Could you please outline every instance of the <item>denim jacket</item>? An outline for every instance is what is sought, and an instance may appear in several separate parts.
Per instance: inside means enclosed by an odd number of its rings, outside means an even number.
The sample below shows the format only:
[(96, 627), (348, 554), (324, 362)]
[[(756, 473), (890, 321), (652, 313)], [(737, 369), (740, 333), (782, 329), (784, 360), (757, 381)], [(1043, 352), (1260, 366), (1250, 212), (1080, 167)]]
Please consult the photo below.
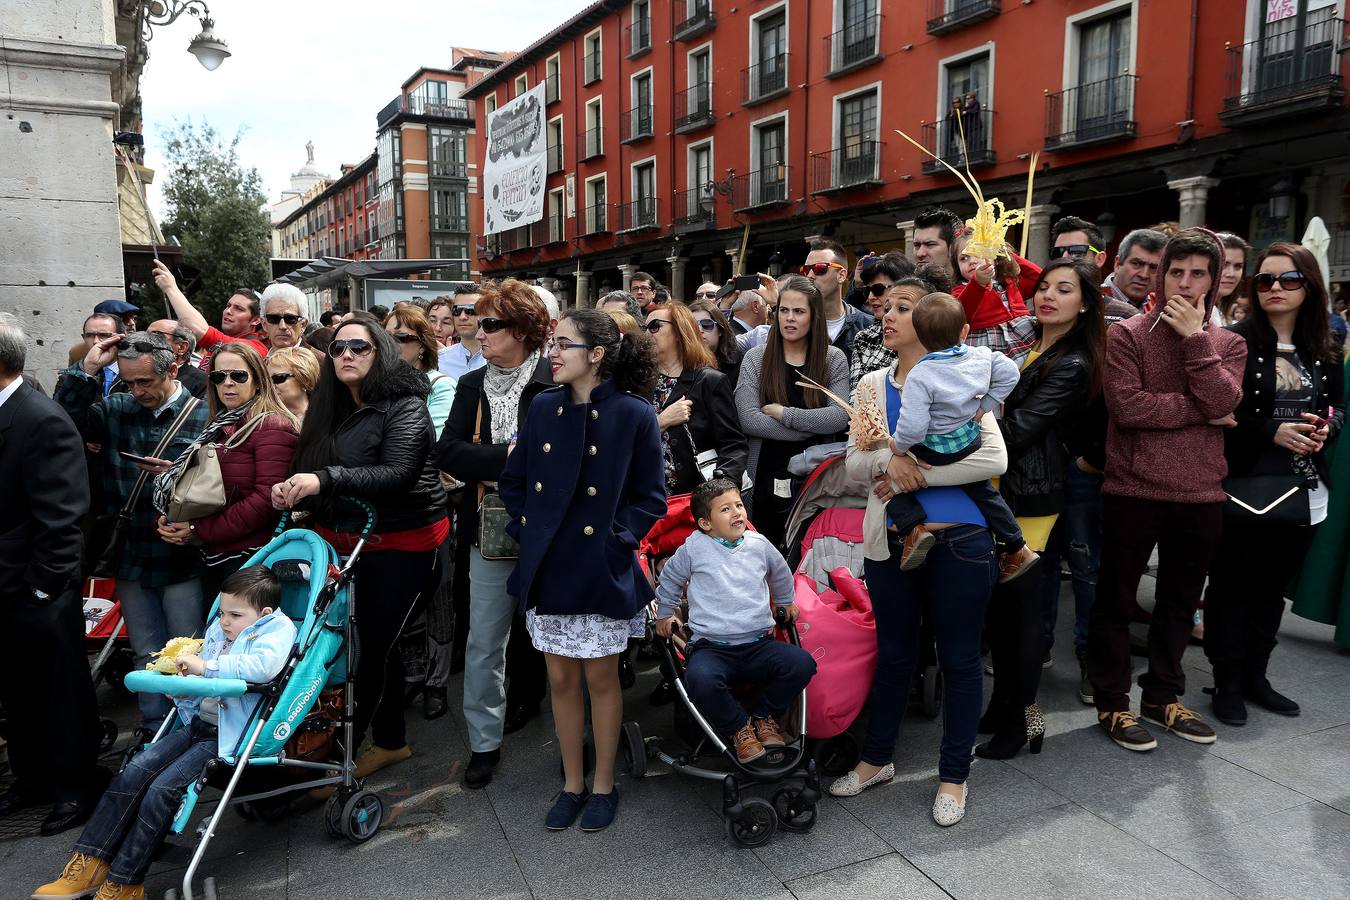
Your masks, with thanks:
[[(296, 637), (296, 626), (285, 613), (278, 610), (260, 618), (240, 632), (229, 653), (221, 655), (228, 642), (217, 618), (208, 627), (201, 656), (205, 663), (204, 677), (241, 679), (252, 684), (265, 683), (282, 671)], [(219, 697), (218, 732), (218, 747), (232, 749), (237, 743), (261, 697), (256, 694), (246, 694), (238, 698)], [(175, 697), (180, 718), (187, 725), (199, 712), (201, 701), (199, 697)]]

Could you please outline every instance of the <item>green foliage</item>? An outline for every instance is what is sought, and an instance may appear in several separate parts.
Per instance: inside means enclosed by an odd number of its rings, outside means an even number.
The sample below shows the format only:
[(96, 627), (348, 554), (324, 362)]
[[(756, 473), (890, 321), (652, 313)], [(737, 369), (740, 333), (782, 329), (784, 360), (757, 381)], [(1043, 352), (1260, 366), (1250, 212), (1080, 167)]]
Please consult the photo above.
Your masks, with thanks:
[[(269, 279), (271, 224), (260, 176), (255, 168), (243, 168), (238, 155), (239, 134), (226, 142), (208, 123), (179, 122), (166, 136), (165, 155), (169, 165), (163, 189), (168, 215), (163, 227), (166, 237), (176, 238), (182, 247), (184, 264), (200, 272), (200, 282), (188, 296), (211, 324), (218, 324), (222, 306), (237, 287), (251, 287), (260, 291)], [(151, 284), (148, 301), (161, 300)]]

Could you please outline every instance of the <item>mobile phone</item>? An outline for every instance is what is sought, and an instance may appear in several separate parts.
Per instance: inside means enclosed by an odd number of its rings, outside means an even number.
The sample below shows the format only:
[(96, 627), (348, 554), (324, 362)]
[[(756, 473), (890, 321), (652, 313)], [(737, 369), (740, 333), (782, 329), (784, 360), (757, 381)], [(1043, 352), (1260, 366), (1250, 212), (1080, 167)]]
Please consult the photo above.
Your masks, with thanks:
[(149, 461), (150, 457), (142, 456), (127, 452), (128, 451), (119, 451), (119, 455), (132, 461), (138, 463), (145, 463)]
[(758, 275), (753, 274), (739, 275), (735, 277), (733, 286), (736, 291), (755, 290), (761, 286)]
[(880, 258), (875, 256), (868, 256), (861, 259), (862, 270), (866, 271), (868, 270), (880, 262)]

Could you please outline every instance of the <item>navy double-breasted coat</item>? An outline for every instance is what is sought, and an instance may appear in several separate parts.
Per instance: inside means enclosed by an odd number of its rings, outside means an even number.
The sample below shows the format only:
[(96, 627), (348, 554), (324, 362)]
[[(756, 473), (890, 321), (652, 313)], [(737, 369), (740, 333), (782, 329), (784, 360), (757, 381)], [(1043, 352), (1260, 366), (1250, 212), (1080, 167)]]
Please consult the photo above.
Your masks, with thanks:
[(588, 403), (571, 403), (570, 387), (562, 386), (543, 391), (531, 402), (522, 432), (499, 480), (499, 491), (511, 519), (507, 531), (520, 542), (520, 558), (507, 586), (511, 595), (520, 598), (521, 607), (552, 615), (600, 614), (615, 619), (628, 619), (653, 598), (653, 591), (637, 563), (636, 551), (640, 540), (666, 512), (660, 432), (651, 402), (618, 390), (612, 379), (596, 386)]

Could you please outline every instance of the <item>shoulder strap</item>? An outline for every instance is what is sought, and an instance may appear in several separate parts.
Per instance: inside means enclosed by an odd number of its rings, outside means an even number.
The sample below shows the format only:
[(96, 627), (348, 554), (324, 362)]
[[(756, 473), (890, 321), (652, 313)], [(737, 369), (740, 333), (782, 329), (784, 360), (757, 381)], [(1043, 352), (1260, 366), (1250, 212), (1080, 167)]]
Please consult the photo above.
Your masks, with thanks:
[[(200, 403), (201, 401), (189, 394), (183, 407), (155, 448), (152, 454), (155, 458), (160, 458), (174, 438)], [(118, 514), (121, 518), (129, 518), (136, 504), (149, 476), (148, 472), (142, 470), (139, 475), (126, 502)]]
[(231, 449), (242, 443), (262, 421), (267, 414), (255, 414), (252, 418), (236, 429), (235, 433), (228, 438), (221, 447), (226, 450)]
[(481, 393), (478, 402), (472, 443), (477, 444), (481, 443), (481, 428), (483, 408), (483, 399)]

